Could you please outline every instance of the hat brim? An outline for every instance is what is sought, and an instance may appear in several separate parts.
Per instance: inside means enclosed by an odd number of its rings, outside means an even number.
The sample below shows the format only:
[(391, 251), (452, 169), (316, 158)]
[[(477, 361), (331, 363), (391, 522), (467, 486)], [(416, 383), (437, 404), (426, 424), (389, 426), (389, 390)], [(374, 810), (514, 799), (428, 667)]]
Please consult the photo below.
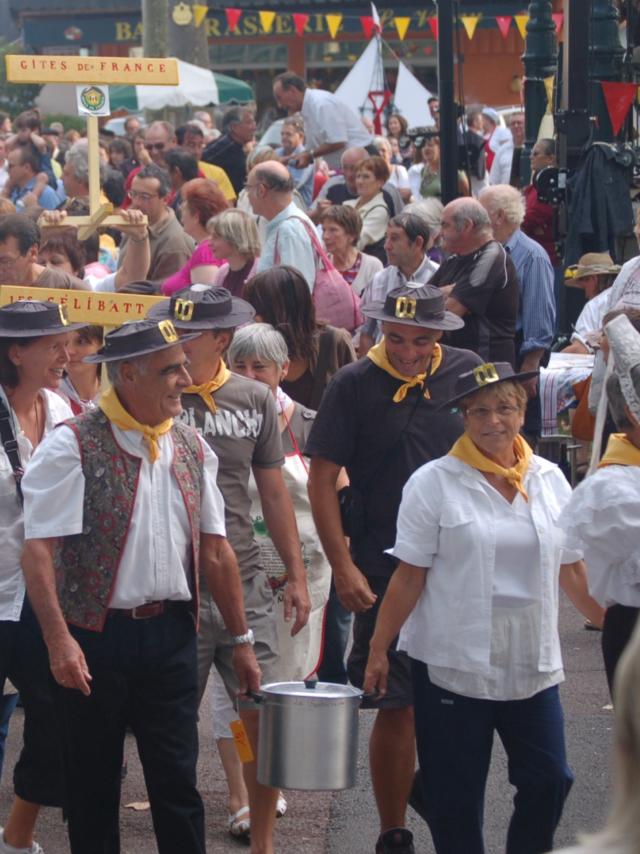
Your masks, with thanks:
[(508, 381), (519, 383), (535, 377), (539, 376), (540, 371), (528, 371), (495, 380), (482, 386), (467, 391), (452, 398), (438, 407), (440, 410), (453, 407), (462, 400), (481, 391), (486, 390)]
[(179, 345), (186, 341), (194, 339), (198, 337), (200, 333), (196, 333), (188, 335), (182, 336), (176, 341), (156, 345), (139, 351), (114, 354), (108, 354), (100, 350), (94, 354), (86, 357), (82, 361), (85, 363), (99, 363), (115, 361), (130, 360)]
[(453, 331), (464, 327), (464, 320), (460, 317), (452, 312), (445, 310), (444, 317), (425, 320), (404, 318), (400, 318), (390, 315), (384, 311), (384, 302), (373, 302), (370, 306), (361, 309), (362, 314), (369, 318), (384, 322), (397, 323), (403, 325), (446, 331)]
[(245, 301), (236, 297), (232, 297), (232, 309), (228, 314), (197, 320), (184, 321), (172, 315), (169, 310), (169, 300), (164, 304), (157, 304), (154, 308), (154, 318), (165, 318), (171, 320), (175, 328), (182, 330), (200, 330), (201, 332), (214, 329), (229, 329), (238, 327), (253, 320), (255, 316), (255, 310)]
[(65, 326), (56, 327), (49, 329), (6, 329), (0, 326), (0, 338), (20, 338), (43, 337), (51, 335), (56, 335), (69, 333), (85, 327), (89, 325), (88, 323), (70, 323)]

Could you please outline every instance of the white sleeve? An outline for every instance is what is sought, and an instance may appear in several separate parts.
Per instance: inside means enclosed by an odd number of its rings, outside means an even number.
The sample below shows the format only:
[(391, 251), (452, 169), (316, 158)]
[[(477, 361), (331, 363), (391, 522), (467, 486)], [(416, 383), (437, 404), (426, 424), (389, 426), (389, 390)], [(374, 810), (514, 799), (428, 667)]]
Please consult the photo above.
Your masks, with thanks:
[(404, 487), (398, 515), (396, 539), (394, 548), (386, 551), (400, 560), (415, 566), (429, 568), (438, 549), (440, 512), (439, 511), (439, 490), (436, 478), (431, 476), (429, 470), (424, 466), (414, 473)]
[(205, 441), (199, 437), (204, 453), (204, 464), (201, 500), (201, 514), (200, 529), (203, 533), (226, 536), (226, 530), (224, 512), (224, 500), (217, 484), (218, 464), (218, 458)]
[(80, 450), (72, 429), (63, 425), (49, 433), (37, 448), (27, 468), (21, 483), (24, 499), (25, 539), (52, 538), (82, 533), (85, 480), (82, 470)]
[(419, 201), (422, 197), (420, 192), (420, 188), (422, 177), (422, 171), (423, 167), (419, 164), (413, 164), (408, 171), (408, 178), (410, 189), (415, 200)]

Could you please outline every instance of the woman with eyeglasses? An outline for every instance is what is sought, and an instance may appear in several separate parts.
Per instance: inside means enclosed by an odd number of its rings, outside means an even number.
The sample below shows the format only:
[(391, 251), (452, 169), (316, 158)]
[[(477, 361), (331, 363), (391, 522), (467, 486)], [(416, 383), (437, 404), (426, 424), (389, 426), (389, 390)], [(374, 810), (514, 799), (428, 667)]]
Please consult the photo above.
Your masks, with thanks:
[(528, 397), (522, 383), (537, 372), (516, 374), (507, 362), (483, 364), (459, 376), (454, 397), (445, 405), (461, 410), (465, 431), (446, 456), (421, 466), (405, 485), (398, 517), (396, 542), (391, 553), (399, 562), (380, 608), (366, 670), (364, 691), (385, 693), (388, 669), (387, 648), (400, 631), (399, 646), (411, 660), (417, 746), (420, 768), (413, 792), (429, 826), (437, 854), (484, 854), (483, 829), (484, 795), (494, 736), (497, 732), (508, 756), (510, 782), (517, 788), (506, 843), (506, 854), (542, 854), (553, 848), (553, 836), (573, 779), (567, 764), (559, 686), (564, 678), (558, 631), (558, 583), (582, 614), (601, 625), (604, 610), (588, 595), (583, 554), (567, 550), (557, 521), (572, 492), (557, 466), (534, 454), (520, 434)]

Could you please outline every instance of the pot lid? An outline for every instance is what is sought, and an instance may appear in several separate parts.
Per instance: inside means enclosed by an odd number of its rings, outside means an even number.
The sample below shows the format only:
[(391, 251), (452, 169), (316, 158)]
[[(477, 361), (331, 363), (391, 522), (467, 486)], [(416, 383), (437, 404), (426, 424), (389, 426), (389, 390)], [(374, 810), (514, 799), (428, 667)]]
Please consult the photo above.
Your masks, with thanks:
[(362, 697), (363, 691), (354, 686), (308, 680), (307, 681), (271, 683), (260, 687), (262, 692), (270, 696), (319, 698), (328, 699), (349, 699)]

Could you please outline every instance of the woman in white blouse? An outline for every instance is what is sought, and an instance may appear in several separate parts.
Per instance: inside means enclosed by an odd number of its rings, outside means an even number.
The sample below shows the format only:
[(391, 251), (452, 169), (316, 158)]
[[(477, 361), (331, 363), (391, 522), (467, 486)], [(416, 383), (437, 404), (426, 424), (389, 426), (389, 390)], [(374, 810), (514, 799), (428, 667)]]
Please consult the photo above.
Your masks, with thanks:
[(25, 599), (25, 584), (20, 562), (24, 539), (24, 521), (19, 480), (41, 439), (60, 422), (72, 417), (72, 411), (55, 391), (59, 387), (68, 358), (66, 347), (71, 333), (83, 324), (69, 325), (59, 305), (38, 301), (19, 301), (0, 308), (0, 414), (4, 423), (0, 457), (0, 685), (8, 677), (19, 690), (25, 714), (25, 742), (16, 771), (16, 795), (10, 815), (1, 833), (0, 850), (19, 850), (42, 854), (42, 849), (33, 837), (40, 804), (61, 805), (61, 780), (55, 729), (53, 701), (49, 688), (50, 675), (48, 657), (36, 619)]
[(353, 206), (359, 212), (362, 222), (362, 228), (357, 245), (358, 249), (379, 258), (386, 265), (386, 254), (383, 247), (390, 214), (382, 193), (382, 188), (389, 178), (389, 167), (383, 158), (379, 156), (372, 156), (361, 162), (357, 168), (355, 180), (358, 197), (344, 201), (346, 206)]
[(364, 690), (385, 692), (388, 646), (401, 628), (399, 645), (412, 660), (416, 733), (421, 775), (423, 810), (439, 854), (483, 854), (482, 824), (484, 794), (494, 735), (497, 731), (509, 759), (509, 779), (517, 790), (506, 846), (507, 854), (536, 854), (549, 851), (573, 778), (566, 761), (562, 711), (557, 687), (564, 678), (558, 632), (558, 581), (577, 607), (598, 625), (603, 611), (588, 595), (582, 554), (566, 552), (556, 520), (570, 496), (570, 487), (557, 467), (534, 454), (520, 435), (528, 396), (520, 383), (535, 373), (515, 374), (508, 363), (484, 364), (458, 378), (455, 397), (447, 405), (460, 409), (466, 430), (447, 455), (420, 468), (405, 485), (393, 553), (399, 563), (383, 601), (370, 647)]

